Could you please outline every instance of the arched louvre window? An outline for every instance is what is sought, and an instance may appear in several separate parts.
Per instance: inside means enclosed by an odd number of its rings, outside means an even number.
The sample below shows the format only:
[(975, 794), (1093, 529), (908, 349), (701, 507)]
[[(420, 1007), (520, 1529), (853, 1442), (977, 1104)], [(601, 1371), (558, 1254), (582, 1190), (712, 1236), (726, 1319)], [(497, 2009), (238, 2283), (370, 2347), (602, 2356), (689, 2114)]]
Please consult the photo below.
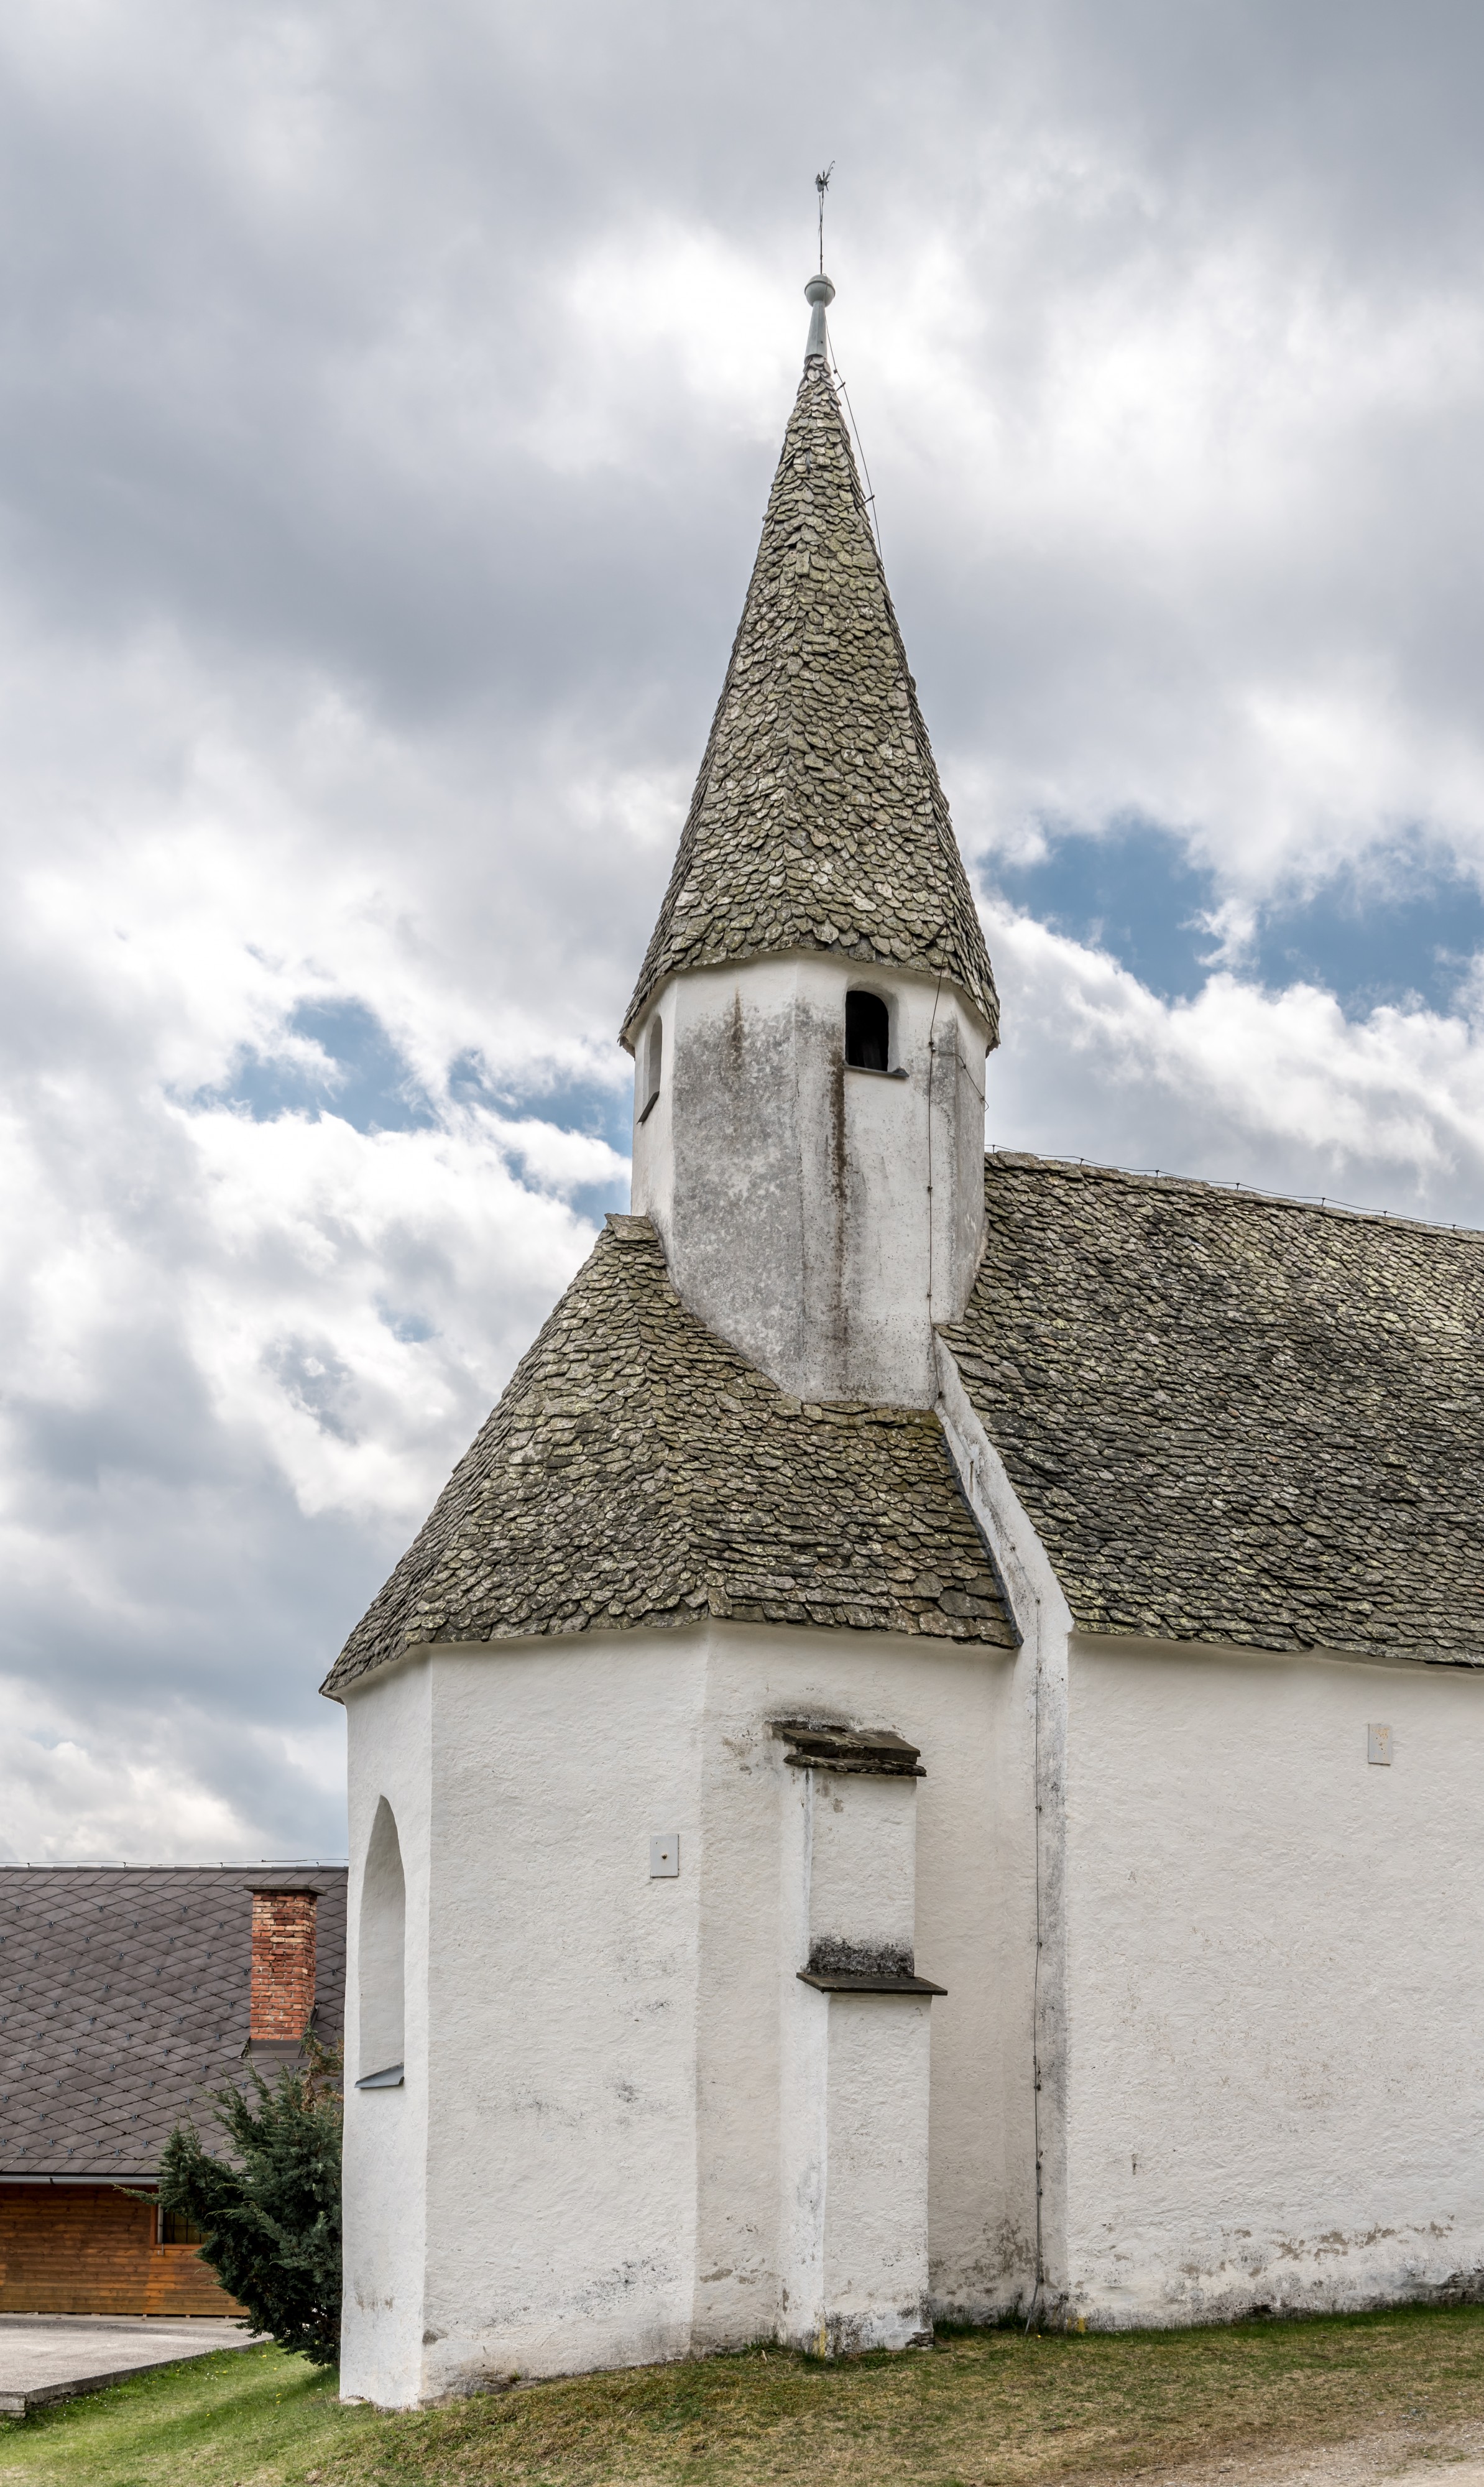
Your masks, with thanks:
[(888, 1069), (889, 1034), (889, 1014), (886, 1004), (875, 993), (859, 990), (848, 992), (846, 998), (846, 1063), (850, 1067), (885, 1073)]

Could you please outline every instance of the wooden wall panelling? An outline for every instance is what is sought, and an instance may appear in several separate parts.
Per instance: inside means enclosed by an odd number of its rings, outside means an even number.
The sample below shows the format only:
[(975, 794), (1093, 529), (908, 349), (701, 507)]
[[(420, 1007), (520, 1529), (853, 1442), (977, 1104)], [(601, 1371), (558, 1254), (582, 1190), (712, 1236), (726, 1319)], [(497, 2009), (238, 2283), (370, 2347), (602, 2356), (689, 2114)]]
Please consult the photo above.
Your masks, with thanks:
[(114, 2186), (0, 2186), (0, 2312), (154, 2314), (232, 2316), (241, 2311), (220, 2287), (193, 2246), (156, 2245), (156, 2210)]

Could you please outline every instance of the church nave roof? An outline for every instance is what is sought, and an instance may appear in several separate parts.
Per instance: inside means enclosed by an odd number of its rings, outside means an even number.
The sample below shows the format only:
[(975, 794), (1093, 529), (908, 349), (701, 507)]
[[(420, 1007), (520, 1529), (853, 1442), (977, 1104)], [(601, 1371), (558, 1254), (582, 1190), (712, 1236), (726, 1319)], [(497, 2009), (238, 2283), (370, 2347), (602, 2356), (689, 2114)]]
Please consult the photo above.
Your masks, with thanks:
[(1012, 1647), (1017, 1642), (986, 1553), (961, 1492), (940, 1425), (932, 1411), (794, 1401), (680, 1303), (649, 1220), (614, 1216), (525, 1357), (415, 1541), (348, 1641), (322, 1689), (333, 1694), (413, 1645), (686, 1625), (707, 1618), (874, 1630)]
[(1484, 1237), (1170, 1179), (995, 1153), (986, 1161), (987, 1240), (966, 1318), (945, 1332), (972, 1401), (1050, 1556), (1078, 1626), (1090, 1632), (1484, 1664)]

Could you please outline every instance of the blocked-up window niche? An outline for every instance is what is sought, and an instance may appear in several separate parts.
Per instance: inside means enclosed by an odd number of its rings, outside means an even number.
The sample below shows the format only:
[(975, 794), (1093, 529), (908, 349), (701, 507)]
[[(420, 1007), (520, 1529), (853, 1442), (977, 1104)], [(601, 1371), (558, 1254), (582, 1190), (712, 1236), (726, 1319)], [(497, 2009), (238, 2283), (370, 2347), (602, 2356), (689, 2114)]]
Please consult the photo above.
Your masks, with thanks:
[(855, 989), (846, 994), (846, 1060), (848, 1067), (885, 1073), (889, 1067), (889, 1012), (886, 1004), (878, 994)]
[(362, 1875), (358, 1930), (359, 2088), (400, 2085), (405, 2051), (405, 1970), (406, 1884), (397, 1827), (389, 1802), (382, 1797), (377, 1808)]

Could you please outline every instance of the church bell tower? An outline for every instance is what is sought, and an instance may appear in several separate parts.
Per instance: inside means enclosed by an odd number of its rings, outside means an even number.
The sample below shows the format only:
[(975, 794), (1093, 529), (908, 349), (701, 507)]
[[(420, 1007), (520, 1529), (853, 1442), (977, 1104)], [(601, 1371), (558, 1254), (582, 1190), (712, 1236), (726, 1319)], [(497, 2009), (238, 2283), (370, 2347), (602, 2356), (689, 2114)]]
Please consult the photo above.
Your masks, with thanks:
[(997, 1040), (997, 1004), (989, 958), (936, 769), (831, 371), (825, 313), (834, 290), (823, 273), (805, 287), (812, 315), (803, 373), (783, 445), (744, 607), (672, 875), (622, 1033), (635, 1059), (632, 1209), (653, 1218), (682, 1300), (797, 1398), (930, 1407), (936, 1396), (933, 1327), (962, 1315), (974, 1278), (982, 1226), (985, 1058)]

